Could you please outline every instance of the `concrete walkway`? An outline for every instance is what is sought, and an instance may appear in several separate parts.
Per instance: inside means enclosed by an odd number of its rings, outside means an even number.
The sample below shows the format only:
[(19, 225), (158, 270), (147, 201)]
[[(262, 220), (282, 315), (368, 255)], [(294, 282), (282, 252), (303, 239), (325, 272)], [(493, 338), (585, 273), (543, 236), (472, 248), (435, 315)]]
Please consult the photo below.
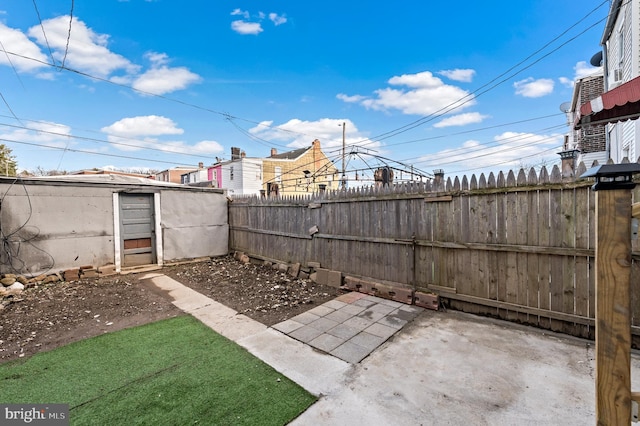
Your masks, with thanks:
[[(141, 278), (149, 278), (156, 286), (167, 291), (174, 300), (174, 304), (240, 345), (312, 393), (320, 396), (319, 401), (290, 424), (295, 425), (508, 425), (586, 425), (595, 423), (595, 379), (594, 344), (590, 342), (536, 329), (461, 313), (424, 311), (360, 362), (353, 364), (319, 351), (272, 328), (268, 328), (198, 293), (163, 275), (149, 274)], [(633, 390), (640, 390), (640, 358), (634, 353), (631, 360)]]

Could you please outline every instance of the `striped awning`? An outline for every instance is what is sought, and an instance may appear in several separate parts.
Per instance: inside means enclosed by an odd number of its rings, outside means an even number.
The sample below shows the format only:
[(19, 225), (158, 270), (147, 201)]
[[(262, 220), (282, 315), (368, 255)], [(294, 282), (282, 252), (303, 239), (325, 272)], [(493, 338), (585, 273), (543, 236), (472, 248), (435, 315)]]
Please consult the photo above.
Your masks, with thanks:
[(625, 83), (582, 105), (576, 115), (576, 119), (574, 125), (575, 129), (579, 129), (583, 127), (590, 126), (605, 125), (609, 123), (636, 119), (640, 117), (640, 76)]

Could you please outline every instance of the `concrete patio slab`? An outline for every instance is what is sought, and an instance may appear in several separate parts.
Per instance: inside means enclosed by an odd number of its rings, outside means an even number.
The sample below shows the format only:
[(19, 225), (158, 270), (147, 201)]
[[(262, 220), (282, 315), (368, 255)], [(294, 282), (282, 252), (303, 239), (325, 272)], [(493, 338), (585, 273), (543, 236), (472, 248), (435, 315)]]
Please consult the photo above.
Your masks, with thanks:
[[(584, 425), (595, 424), (595, 359), (593, 342), (527, 327), (462, 313), (425, 311), (416, 319), (354, 367), (345, 385), (324, 396), (290, 425), (348, 425), (357, 426), (392, 425)], [(640, 358), (635, 350), (631, 359), (632, 389), (640, 389)]]

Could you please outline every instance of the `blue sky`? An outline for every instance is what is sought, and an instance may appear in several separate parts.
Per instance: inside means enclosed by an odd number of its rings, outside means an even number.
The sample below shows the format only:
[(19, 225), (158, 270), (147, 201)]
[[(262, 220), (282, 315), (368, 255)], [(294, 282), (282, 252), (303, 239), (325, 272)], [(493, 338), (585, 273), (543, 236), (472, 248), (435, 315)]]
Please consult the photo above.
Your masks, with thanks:
[(557, 164), (564, 134), (570, 129), (559, 104), (571, 100), (573, 79), (598, 71), (587, 63), (598, 50), (609, 1), (489, 1), (372, 3), (352, 2), (227, 1), (161, 0), (42, 1), (6, 0), (0, 4), (0, 141), (13, 149), (19, 169), (74, 170), (106, 167), (161, 170), (177, 165), (213, 164), (217, 158), (228, 159), (232, 145), (242, 148), (250, 158), (268, 156), (272, 147), (281, 152), (309, 145), (318, 138), (326, 154), (340, 163), (343, 123), (349, 155), (347, 169), (354, 170), (399, 162), (427, 173), (443, 168), (448, 176)]

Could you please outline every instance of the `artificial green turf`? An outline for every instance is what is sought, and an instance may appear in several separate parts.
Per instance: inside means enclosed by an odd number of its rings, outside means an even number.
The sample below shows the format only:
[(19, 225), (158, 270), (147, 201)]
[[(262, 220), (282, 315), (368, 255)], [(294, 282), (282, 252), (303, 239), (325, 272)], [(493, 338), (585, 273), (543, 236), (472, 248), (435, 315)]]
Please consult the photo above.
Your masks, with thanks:
[(71, 424), (112, 425), (185, 425), (189, 424), (210, 425), (281, 425), (289, 422), (314, 402), (316, 398), (231, 341), (219, 335), (190, 316), (181, 316), (81, 341), (22, 360), (0, 365), (0, 403), (69, 403)]

